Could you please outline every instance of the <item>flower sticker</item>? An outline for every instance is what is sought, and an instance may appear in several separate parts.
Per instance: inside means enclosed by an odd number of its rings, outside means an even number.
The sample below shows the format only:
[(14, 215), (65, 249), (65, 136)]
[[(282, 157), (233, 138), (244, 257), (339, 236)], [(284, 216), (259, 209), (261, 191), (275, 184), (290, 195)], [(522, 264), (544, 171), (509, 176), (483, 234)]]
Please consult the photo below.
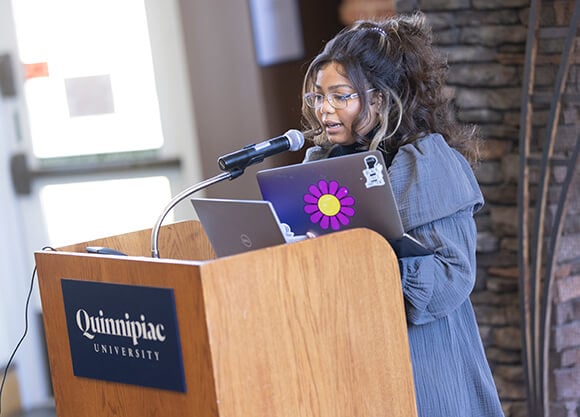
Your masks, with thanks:
[(310, 215), (310, 221), (315, 224), (319, 224), (321, 228), (326, 230), (330, 227), (334, 230), (339, 230), (343, 226), (347, 225), (351, 222), (349, 218), (354, 216), (355, 210), (353, 207), (355, 203), (355, 199), (349, 195), (349, 191), (347, 187), (341, 187), (337, 181), (329, 181), (321, 180), (315, 185), (310, 185), (307, 193), (303, 197), (305, 203), (304, 212)]

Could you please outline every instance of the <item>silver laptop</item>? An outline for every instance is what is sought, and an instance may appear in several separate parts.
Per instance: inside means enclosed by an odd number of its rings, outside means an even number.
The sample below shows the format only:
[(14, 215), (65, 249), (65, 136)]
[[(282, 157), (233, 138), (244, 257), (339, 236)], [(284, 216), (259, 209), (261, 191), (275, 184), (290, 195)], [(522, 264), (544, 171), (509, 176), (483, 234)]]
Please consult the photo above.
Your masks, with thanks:
[(379, 233), (388, 240), (399, 257), (424, 255), (433, 253), (404, 232), (399, 212), (392, 190), (382, 154), (378, 151), (370, 151), (305, 163), (263, 170), (256, 174), (261, 193), (264, 199), (271, 202), (281, 222), (288, 224), (294, 233), (304, 235), (309, 232), (319, 235), (356, 227), (366, 227)]
[(221, 257), (300, 240), (305, 237), (294, 236), (287, 226), (280, 223), (271, 203), (267, 201), (255, 200), (216, 199), (208, 198), (192, 198), (191, 202), (217, 256)]

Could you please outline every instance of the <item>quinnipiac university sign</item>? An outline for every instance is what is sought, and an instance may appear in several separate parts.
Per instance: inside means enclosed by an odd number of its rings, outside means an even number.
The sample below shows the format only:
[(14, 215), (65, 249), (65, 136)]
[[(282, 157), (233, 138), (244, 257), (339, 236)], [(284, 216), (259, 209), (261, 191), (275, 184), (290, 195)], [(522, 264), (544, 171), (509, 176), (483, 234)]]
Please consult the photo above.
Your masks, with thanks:
[(173, 289), (65, 279), (61, 279), (67, 325), (74, 375), (77, 376), (163, 389), (186, 392), (182, 355)]

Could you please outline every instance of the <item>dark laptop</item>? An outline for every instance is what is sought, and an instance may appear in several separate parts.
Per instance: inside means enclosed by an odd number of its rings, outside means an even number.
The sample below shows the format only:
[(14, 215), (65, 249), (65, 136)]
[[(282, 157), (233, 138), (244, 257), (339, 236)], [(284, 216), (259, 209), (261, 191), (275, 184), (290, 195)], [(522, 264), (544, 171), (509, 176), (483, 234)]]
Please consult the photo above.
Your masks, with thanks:
[(398, 208), (392, 190), (382, 154), (378, 151), (368, 151), (339, 157), (263, 170), (257, 173), (257, 179), (263, 199), (271, 202), (281, 222), (288, 224), (293, 232), (298, 235), (304, 235), (308, 232), (320, 235), (351, 228), (364, 227), (378, 232), (390, 242), (399, 257), (426, 255), (432, 253), (419, 242), (404, 232)]

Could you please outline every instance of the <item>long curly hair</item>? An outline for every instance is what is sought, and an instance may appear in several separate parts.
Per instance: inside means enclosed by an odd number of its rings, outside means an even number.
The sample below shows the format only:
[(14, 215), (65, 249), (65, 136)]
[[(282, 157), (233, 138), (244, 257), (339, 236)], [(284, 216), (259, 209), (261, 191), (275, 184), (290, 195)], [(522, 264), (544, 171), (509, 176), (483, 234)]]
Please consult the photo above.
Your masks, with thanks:
[[(303, 94), (313, 91), (318, 71), (333, 62), (339, 64), (361, 99), (362, 108), (352, 127), (354, 137), (363, 149), (381, 149), (393, 154), (402, 146), (432, 133), (440, 133), (450, 146), (462, 153), (470, 163), (475, 164), (479, 157), (479, 137), (477, 128), (459, 123), (455, 118), (452, 98), (445, 90), (445, 80), (448, 69), (447, 60), (432, 47), (432, 32), (423, 13), (416, 12), (409, 15), (397, 15), (382, 21), (362, 20), (344, 29), (325, 45), (321, 53), (312, 60), (306, 72), (303, 84)], [(303, 122), (306, 129), (319, 129), (322, 133), (312, 138), (315, 143), (324, 146), (331, 146), (316, 116), (316, 110), (308, 107), (303, 100), (302, 107)], [(371, 111), (371, 93), (380, 96), (379, 124), (372, 132), (369, 138), (357, 133)], [(375, 91), (367, 93), (372, 87)]]

